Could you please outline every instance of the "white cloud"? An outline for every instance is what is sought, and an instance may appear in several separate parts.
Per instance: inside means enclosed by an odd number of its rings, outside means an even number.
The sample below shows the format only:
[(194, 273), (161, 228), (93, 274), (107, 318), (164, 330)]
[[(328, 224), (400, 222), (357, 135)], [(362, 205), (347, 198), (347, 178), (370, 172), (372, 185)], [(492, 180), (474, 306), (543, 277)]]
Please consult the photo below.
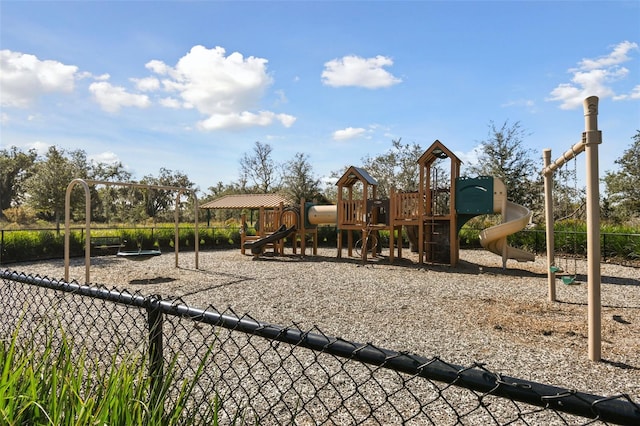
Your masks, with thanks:
[(277, 121), (287, 128), (291, 126), (295, 122), (296, 118), (286, 114), (278, 114), (268, 111), (260, 111), (258, 114), (246, 111), (240, 113), (222, 114), (213, 114), (209, 118), (198, 123), (198, 127), (202, 130), (237, 129), (259, 126), (268, 126)]
[[(266, 91), (274, 82), (267, 72), (267, 60), (251, 56), (246, 58), (237, 52), (226, 55), (225, 48), (219, 47), (209, 49), (199, 45), (194, 47), (172, 67), (159, 60), (152, 60), (145, 65), (148, 69), (162, 77), (162, 89), (173, 94), (171, 103), (165, 100), (162, 105), (174, 108), (180, 105), (184, 108), (194, 108), (208, 117), (197, 124), (203, 130), (211, 130), (257, 126), (266, 126), (278, 121), (287, 128), (294, 123), (295, 117), (285, 114), (278, 114), (268, 111), (253, 112), (259, 105)], [(179, 103), (173, 100), (177, 97), (181, 99)]]
[(631, 51), (638, 50), (638, 44), (626, 41), (615, 46), (610, 54), (596, 59), (583, 59), (577, 68), (568, 69), (573, 75), (570, 83), (562, 83), (552, 90), (547, 100), (561, 102), (560, 109), (573, 109), (581, 106), (585, 98), (593, 95), (603, 98), (609, 97), (615, 100), (632, 99), (637, 99), (637, 87), (628, 94), (617, 94), (612, 86), (615, 82), (626, 78), (629, 74), (629, 70), (620, 65), (633, 59), (629, 56)]
[(120, 158), (114, 153), (110, 151), (88, 156), (90, 160), (96, 163), (111, 164), (115, 164), (120, 162)]
[(482, 145), (477, 145), (467, 152), (459, 151), (454, 151), (454, 153), (467, 167), (471, 166), (478, 165), (479, 161), (478, 159), (481, 155), (483, 151)]
[(36, 56), (8, 50), (0, 50), (0, 86), (2, 93), (0, 105), (8, 107), (27, 108), (39, 97), (47, 93), (59, 92), (68, 93), (74, 91), (75, 77), (78, 70), (76, 66), (67, 65), (51, 60), (40, 60)]
[(628, 62), (631, 58), (628, 54), (633, 50), (637, 50), (639, 44), (627, 41), (625, 41), (615, 46), (610, 54), (596, 59), (583, 59), (579, 65), (579, 69), (586, 70), (592, 70), (604, 68), (609, 68), (622, 63)]
[(89, 90), (93, 95), (95, 99), (105, 111), (114, 113), (119, 111), (123, 107), (135, 107), (144, 108), (149, 107), (151, 103), (147, 95), (134, 94), (127, 92), (125, 88), (119, 86), (115, 86), (107, 82), (96, 82), (89, 85)]
[(159, 90), (160, 86), (160, 82), (157, 78), (153, 77), (148, 77), (146, 78), (138, 79), (134, 78), (130, 79), (135, 83), (137, 89), (144, 92)]
[(508, 101), (502, 104), (501, 107), (525, 107), (531, 109), (535, 107), (535, 103), (533, 100), (527, 99), (516, 99), (518, 100), (514, 100)]
[(383, 68), (393, 65), (393, 59), (379, 55), (373, 58), (364, 58), (352, 55), (329, 61), (324, 64), (325, 68), (321, 76), (323, 84), (334, 87), (354, 86), (374, 89), (384, 87), (388, 87), (399, 83), (403, 80), (395, 77)]
[(43, 156), (46, 155), (51, 145), (40, 141), (36, 141), (35, 143), (29, 144), (28, 149), (34, 149), (39, 156)]
[(633, 100), (640, 99), (640, 85), (636, 85), (631, 91), (629, 94), (623, 94), (617, 95), (612, 98), (615, 100)]
[(339, 141), (348, 140), (356, 138), (363, 136), (366, 132), (366, 128), (359, 128), (349, 127), (344, 129), (335, 131), (332, 136), (334, 140)]
[[(245, 56), (237, 52), (226, 55), (225, 49), (221, 47), (210, 49), (200, 46), (195, 46), (172, 67), (159, 60), (152, 60), (146, 64), (146, 68), (155, 74), (144, 78), (131, 78), (129, 87), (109, 82), (111, 76), (107, 73), (95, 76), (87, 72), (79, 72), (77, 67), (54, 61), (43, 61), (34, 56), (6, 50), (0, 51), (0, 87), (2, 92), (1, 106), (26, 108), (46, 92), (72, 92), (76, 81), (89, 78), (95, 80), (87, 87), (95, 101), (106, 111), (114, 113), (125, 107), (147, 108), (155, 101), (167, 108), (195, 109), (207, 117), (199, 124), (203, 130), (269, 125), (275, 122), (289, 128), (296, 120), (294, 116), (268, 111), (258, 111), (266, 90), (274, 83), (267, 71), (267, 59)], [(283, 92), (277, 92), (277, 105), (287, 101)], [(7, 122), (9, 116), (3, 116), (3, 122)]]
[(160, 99), (159, 103), (163, 106), (168, 108), (177, 109), (181, 108), (183, 106), (179, 100), (171, 97), (168, 97)]

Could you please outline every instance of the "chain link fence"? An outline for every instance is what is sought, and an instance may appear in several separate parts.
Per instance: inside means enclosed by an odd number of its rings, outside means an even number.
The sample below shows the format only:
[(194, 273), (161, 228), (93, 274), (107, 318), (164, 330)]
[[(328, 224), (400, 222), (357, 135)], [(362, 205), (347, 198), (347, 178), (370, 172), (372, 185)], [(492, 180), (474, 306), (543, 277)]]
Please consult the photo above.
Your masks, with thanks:
[(453, 365), (441, 359), (388, 350), (369, 344), (355, 343), (327, 335), (317, 328), (302, 330), (294, 324), (285, 327), (264, 323), (246, 315), (238, 315), (231, 310), (219, 311), (212, 307), (201, 309), (189, 306), (180, 300), (164, 300), (156, 296), (66, 282), (4, 270), (0, 290), (0, 339), (8, 340), (16, 331), (24, 344), (37, 345), (53, 336), (54, 341), (71, 340), (73, 351), (88, 353), (91, 368), (100, 368), (133, 355), (143, 360), (154, 384), (150, 390), (170, 387), (169, 398), (176, 398), (185, 382), (194, 385), (183, 415), (198, 424), (379, 424), (435, 425), (480, 424), (552, 425), (581, 424), (640, 424), (640, 405), (626, 395), (600, 396), (504, 376), (477, 362), (468, 366)]

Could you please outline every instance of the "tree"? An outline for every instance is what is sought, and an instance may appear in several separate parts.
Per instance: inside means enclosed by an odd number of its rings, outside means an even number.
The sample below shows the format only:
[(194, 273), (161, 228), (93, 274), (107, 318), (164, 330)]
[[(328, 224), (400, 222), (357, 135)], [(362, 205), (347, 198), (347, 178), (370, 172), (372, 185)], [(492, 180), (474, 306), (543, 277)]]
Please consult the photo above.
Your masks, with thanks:
[(626, 219), (640, 216), (640, 130), (637, 130), (635, 135), (632, 137), (633, 143), (628, 149), (624, 151), (622, 156), (615, 160), (615, 164), (620, 165), (620, 170), (616, 172), (607, 171), (604, 180), (608, 201), (618, 213), (618, 217), (622, 219)]
[(253, 154), (245, 153), (240, 161), (241, 181), (245, 182), (252, 181), (254, 184), (254, 188), (248, 188), (252, 191), (254, 190), (260, 193), (270, 193), (277, 189), (277, 167), (271, 156), (272, 148), (269, 144), (263, 144), (256, 140), (254, 147)]
[(308, 155), (301, 153), (296, 153), (295, 157), (285, 164), (282, 172), (283, 192), (293, 201), (298, 201), (303, 198), (309, 201), (314, 199), (318, 199), (320, 195), (320, 180), (313, 177), (312, 167), (308, 160)]
[(25, 182), (33, 172), (33, 168), (37, 155), (35, 150), (30, 150), (26, 153), (13, 146), (10, 150), (0, 149), (0, 212), (11, 207), (20, 205), (24, 200), (26, 190), (24, 186)]
[[(241, 183), (233, 182), (225, 184), (220, 180), (216, 185), (208, 188), (209, 193), (201, 200), (201, 204), (208, 202), (226, 195), (243, 194), (243, 186)], [(237, 209), (207, 209), (207, 220), (214, 219), (212, 220), (224, 221), (231, 219), (240, 220), (242, 211)]]
[(532, 151), (523, 146), (523, 140), (528, 135), (518, 122), (511, 124), (506, 120), (499, 129), (492, 120), (489, 125), (489, 134), (487, 139), (481, 141), (480, 149), (477, 163), (469, 166), (469, 170), (471, 174), (496, 177), (502, 180), (508, 191), (508, 198), (514, 202), (535, 209), (539, 207), (540, 199), (540, 191), (538, 187), (541, 181), (534, 179), (537, 169), (530, 164), (536, 164), (532, 159)]
[[(148, 217), (158, 219), (161, 214), (166, 212), (175, 205), (175, 199), (176, 193), (172, 191), (160, 189), (143, 190), (142, 200), (144, 204)], [(146, 176), (139, 182), (142, 184), (177, 187), (192, 190), (194, 189), (194, 183), (189, 180), (188, 176), (181, 172), (177, 171), (173, 171), (162, 167), (159, 172), (159, 177), (155, 177), (151, 175)]]
[(419, 179), (417, 161), (424, 151), (422, 147), (416, 143), (410, 144), (403, 144), (400, 138), (396, 140), (392, 140), (392, 146), (389, 150), (382, 154), (372, 157), (367, 156), (362, 159), (363, 163), (363, 167), (370, 175), (376, 179), (378, 183), (377, 196), (380, 198), (386, 198), (390, 196), (391, 190), (393, 188), (406, 191), (415, 191), (418, 189)]
[[(92, 220), (109, 222), (113, 219), (125, 219), (122, 214), (125, 209), (121, 209), (127, 200), (130, 189), (125, 187), (108, 185), (97, 189), (93, 186), (89, 188), (99, 196), (92, 198)], [(121, 162), (105, 163), (91, 161), (89, 165), (90, 167), (88, 174), (89, 178), (95, 180), (113, 182), (131, 182), (131, 173), (126, 170)]]
[[(418, 168), (417, 161), (423, 153), (423, 149), (420, 145), (415, 143), (409, 144), (403, 144), (400, 137), (399, 139), (391, 141), (392, 147), (385, 152), (374, 157), (366, 156), (361, 159), (363, 168), (378, 182), (377, 194), (378, 198), (385, 198), (389, 197), (392, 188), (403, 191), (417, 191), (419, 182)], [(348, 167), (347, 165), (343, 169), (330, 172), (330, 179), (336, 179), (332, 182), (327, 182), (324, 191), (326, 197), (333, 200), (337, 200), (337, 190), (334, 184), (343, 174)]]
[[(28, 202), (45, 217), (54, 219), (58, 231), (64, 211), (67, 185), (75, 178), (86, 178), (86, 163), (82, 165), (82, 159), (87, 157), (80, 151), (73, 151), (69, 157), (65, 157), (65, 151), (54, 146), (50, 146), (44, 160), (36, 162), (33, 175), (26, 180), (25, 186), (30, 197)], [(72, 206), (78, 205), (79, 200), (84, 200), (80, 191), (76, 190), (72, 195)]]

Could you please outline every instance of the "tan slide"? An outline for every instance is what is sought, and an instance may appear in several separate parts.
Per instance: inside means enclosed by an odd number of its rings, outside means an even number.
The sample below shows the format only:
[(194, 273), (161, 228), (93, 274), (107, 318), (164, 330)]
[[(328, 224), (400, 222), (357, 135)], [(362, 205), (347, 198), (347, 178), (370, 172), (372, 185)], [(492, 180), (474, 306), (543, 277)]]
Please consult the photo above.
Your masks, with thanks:
[(496, 178), (494, 181), (494, 213), (502, 213), (502, 223), (483, 230), (480, 234), (480, 242), (482, 247), (502, 257), (503, 261), (503, 268), (506, 267), (506, 260), (513, 259), (522, 262), (535, 260), (535, 254), (507, 245), (507, 236), (518, 232), (526, 227), (530, 220), (532, 213), (528, 208), (506, 200), (506, 190), (502, 181)]

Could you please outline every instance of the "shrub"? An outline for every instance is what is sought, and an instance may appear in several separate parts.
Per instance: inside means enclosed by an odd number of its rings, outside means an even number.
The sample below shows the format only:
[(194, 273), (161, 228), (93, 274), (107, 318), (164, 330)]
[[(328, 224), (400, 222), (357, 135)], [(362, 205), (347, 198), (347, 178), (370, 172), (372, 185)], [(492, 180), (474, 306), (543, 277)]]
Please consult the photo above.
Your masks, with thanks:
[[(195, 419), (184, 416), (187, 401), (193, 391), (192, 383), (198, 380), (202, 370), (189, 382), (185, 380), (181, 385), (175, 387), (175, 359), (166, 370), (163, 386), (155, 388), (148, 375), (148, 363), (138, 355), (129, 355), (120, 360), (114, 356), (110, 364), (102, 371), (96, 367), (90, 368), (86, 352), (78, 353), (62, 331), (62, 342), (55, 351), (51, 335), (41, 346), (34, 344), (34, 337), (30, 338), (27, 345), (19, 344), (17, 330), (10, 341), (0, 340), (0, 402), (3, 424), (18, 425), (26, 424), (87, 425), (91, 424), (100, 425), (112, 424), (117, 425), (139, 424), (186, 425), (195, 424)], [(216, 414), (212, 408), (200, 414), (204, 419), (216, 419)], [(176, 398), (168, 398), (168, 393), (172, 388), (180, 390)]]

